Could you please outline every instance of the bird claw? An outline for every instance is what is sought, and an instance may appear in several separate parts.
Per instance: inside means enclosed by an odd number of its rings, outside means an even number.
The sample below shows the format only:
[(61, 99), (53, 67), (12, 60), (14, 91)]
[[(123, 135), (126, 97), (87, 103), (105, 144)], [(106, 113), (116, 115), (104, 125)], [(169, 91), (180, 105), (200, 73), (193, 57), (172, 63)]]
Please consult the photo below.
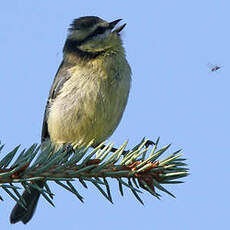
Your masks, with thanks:
[(152, 145), (156, 145), (156, 143), (150, 140), (147, 140), (146, 144), (145, 142), (145, 147), (147, 148)]

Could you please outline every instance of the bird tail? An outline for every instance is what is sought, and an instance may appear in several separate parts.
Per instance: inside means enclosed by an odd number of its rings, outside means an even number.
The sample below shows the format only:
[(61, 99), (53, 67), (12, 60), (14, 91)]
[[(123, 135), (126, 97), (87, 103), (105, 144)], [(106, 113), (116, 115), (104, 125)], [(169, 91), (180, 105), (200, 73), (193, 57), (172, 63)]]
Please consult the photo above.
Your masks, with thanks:
[[(32, 187), (29, 188), (30, 191), (25, 191), (23, 192), (22, 197), (24, 200), (26, 204), (26, 206), (25, 204), (26, 209), (19, 204), (17, 203), (13, 209), (10, 216), (10, 223), (12, 223), (13, 224), (18, 222), (21, 221), (25, 224), (29, 222), (32, 217), (34, 213), (40, 196), (40, 192), (36, 189)], [(40, 182), (36, 182), (36, 186), (37, 185), (42, 188), (44, 185), (44, 183), (39, 181)]]

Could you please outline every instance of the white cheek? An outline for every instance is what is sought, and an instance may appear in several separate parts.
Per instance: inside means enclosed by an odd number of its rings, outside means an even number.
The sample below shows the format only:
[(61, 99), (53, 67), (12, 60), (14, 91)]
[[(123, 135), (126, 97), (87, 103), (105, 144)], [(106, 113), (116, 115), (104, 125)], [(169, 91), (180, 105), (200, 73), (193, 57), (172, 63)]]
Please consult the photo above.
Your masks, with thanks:
[(110, 30), (106, 30), (103, 34), (99, 34), (94, 37), (94, 40), (102, 40), (106, 38), (107, 38), (111, 31)]

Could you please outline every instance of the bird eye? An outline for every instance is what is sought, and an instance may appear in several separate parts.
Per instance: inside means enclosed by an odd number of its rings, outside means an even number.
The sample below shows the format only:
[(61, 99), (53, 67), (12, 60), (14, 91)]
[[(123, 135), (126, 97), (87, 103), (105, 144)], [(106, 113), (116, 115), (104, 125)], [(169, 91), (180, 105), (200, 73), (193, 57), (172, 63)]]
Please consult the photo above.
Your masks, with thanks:
[(106, 30), (108, 28), (104, 27), (98, 27), (95, 32), (95, 34), (103, 34)]

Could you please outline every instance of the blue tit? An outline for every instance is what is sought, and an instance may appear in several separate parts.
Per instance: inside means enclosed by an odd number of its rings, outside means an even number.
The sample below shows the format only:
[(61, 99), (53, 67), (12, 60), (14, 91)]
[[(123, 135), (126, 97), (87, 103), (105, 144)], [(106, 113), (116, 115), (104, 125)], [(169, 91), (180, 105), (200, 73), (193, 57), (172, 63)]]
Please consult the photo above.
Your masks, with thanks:
[[(63, 60), (57, 72), (50, 90), (44, 117), (42, 132), (42, 145), (50, 141), (57, 150), (66, 143), (81, 146), (87, 145), (92, 139), (94, 147), (111, 136), (121, 120), (124, 110), (126, 106), (131, 84), (131, 70), (126, 58), (125, 51), (122, 44), (120, 33), (126, 24), (116, 27), (121, 20), (119, 19), (112, 22), (108, 22), (96, 16), (88, 16), (75, 19), (70, 26), (69, 31), (63, 50)], [(10, 218), (10, 223), (15, 223), (21, 221), (25, 224), (32, 218), (40, 195), (39, 191), (30, 187), (31, 193), (25, 191), (22, 196), (26, 202), (26, 210), (17, 203), (12, 212)], [(37, 181), (37, 185), (43, 187), (43, 182)]]

